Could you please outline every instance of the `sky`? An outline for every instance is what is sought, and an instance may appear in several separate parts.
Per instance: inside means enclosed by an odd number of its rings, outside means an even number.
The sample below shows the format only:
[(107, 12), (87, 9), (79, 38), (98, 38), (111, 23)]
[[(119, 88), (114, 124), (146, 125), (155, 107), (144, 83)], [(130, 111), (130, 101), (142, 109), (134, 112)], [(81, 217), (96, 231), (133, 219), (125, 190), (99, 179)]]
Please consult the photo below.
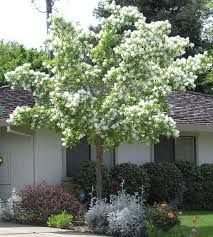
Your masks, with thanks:
[[(45, 10), (45, 0), (35, 0), (35, 5), (29, 0), (0, 0), (0, 39), (8, 40), (13, 41), (17, 41), (23, 44), (28, 47), (41, 47), (45, 39), (46, 35), (46, 17), (45, 13), (40, 13), (36, 8), (36, 7), (43, 11)], [(55, 6), (59, 14), (64, 16), (67, 20), (73, 20), (80, 23), (85, 29), (91, 24), (95, 23), (96, 19), (93, 15), (93, 10), (98, 4), (99, 0), (57, 0)]]

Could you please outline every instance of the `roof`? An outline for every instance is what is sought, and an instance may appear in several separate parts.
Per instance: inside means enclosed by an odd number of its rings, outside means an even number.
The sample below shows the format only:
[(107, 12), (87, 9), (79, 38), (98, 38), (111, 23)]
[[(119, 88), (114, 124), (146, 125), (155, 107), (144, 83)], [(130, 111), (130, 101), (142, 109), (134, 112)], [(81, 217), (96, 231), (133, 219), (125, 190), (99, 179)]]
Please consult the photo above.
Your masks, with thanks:
[[(178, 93), (174, 92), (168, 96), (168, 101), (172, 108), (171, 116), (174, 118), (177, 123), (184, 124), (202, 124), (204, 125), (213, 124), (213, 96), (203, 94), (195, 92), (184, 92)], [(6, 86), (4, 87), (0, 87), (0, 106), (2, 106), (4, 110), (0, 118), (6, 119), (14, 111), (17, 106), (33, 106), (34, 102), (34, 99), (31, 93), (23, 90), (13, 90)]]
[(2, 107), (3, 111), (3, 112), (0, 117), (1, 119), (5, 119), (9, 118), (9, 115), (14, 111), (16, 107), (21, 106), (25, 106), (23, 105), (29, 106), (33, 106), (34, 102), (34, 99), (31, 93), (24, 90), (13, 90), (9, 87), (7, 86), (3, 86), (5, 87), (0, 87), (0, 106)]
[(213, 96), (208, 95), (195, 92), (180, 92), (182, 93), (173, 92), (172, 94), (168, 96), (168, 101), (172, 108), (172, 113), (171, 115), (177, 123), (184, 124), (199, 124), (208, 125), (213, 124)]

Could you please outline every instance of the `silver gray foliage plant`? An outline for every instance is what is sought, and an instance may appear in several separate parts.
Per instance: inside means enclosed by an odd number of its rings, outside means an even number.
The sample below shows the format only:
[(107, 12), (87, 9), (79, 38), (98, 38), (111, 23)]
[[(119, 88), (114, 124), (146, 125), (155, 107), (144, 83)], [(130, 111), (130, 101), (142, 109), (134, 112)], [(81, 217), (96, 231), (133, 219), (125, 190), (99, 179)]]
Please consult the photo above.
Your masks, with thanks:
[(101, 234), (109, 234), (114, 236), (127, 237), (141, 237), (146, 236), (146, 218), (145, 207), (142, 198), (137, 194), (132, 196), (128, 194), (124, 191), (118, 193), (118, 195), (112, 195), (108, 203), (106, 199), (91, 202), (91, 206), (89, 210), (85, 216), (86, 221), (93, 232)]
[(1, 219), (4, 221), (12, 221), (16, 219), (18, 215), (20, 215), (21, 212), (20, 207), (21, 199), (17, 193), (15, 189), (16, 188), (13, 188), (11, 194), (11, 195), (4, 204), (1, 205)]
[(89, 210), (85, 215), (85, 219), (91, 229), (94, 233), (102, 234), (107, 233), (108, 229), (108, 215), (111, 211), (111, 207), (107, 202), (107, 200), (103, 199), (104, 200), (99, 200), (95, 201), (94, 197), (91, 201), (91, 205)]

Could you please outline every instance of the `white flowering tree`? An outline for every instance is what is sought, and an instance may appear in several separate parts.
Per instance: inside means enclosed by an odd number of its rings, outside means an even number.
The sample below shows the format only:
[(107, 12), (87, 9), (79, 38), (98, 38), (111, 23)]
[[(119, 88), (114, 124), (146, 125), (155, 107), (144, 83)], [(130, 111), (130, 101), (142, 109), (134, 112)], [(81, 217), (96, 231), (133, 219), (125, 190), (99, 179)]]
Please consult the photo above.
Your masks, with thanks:
[(105, 6), (111, 12), (111, 16), (102, 22), (100, 32), (84, 31), (78, 26), (72, 23), (65, 22), (62, 18), (55, 18), (52, 22), (52, 27), (48, 42), (54, 53), (54, 59), (49, 63), (45, 63), (49, 73), (45, 73), (32, 70), (29, 63), (19, 67), (14, 71), (6, 74), (6, 79), (13, 87), (23, 88), (33, 92), (36, 102), (34, 107), (18, 107), (11, 116), (9, 122), (15, 125), (28, 124), (33, 128), (47, 127), (61, 133), (63, 144), (70, 147), (75, 145), (81, 138), (86, 136), (90, 144), (96, 147), (96, 172), (97, 182), (96, 189), (99, 199), (102, 194), (102, 187), (101, 166), (104, 150), (117, 147), (122, 143), (138, 140), (143, 143), (157, 142), (160, 135), (171, 136), (178, 136), (175, 122), (169, 115), (169, 108), (165, 97), (173, 91), (184, 91), (188, 87), (193, 88), (196, 75), (208, 67), (205, 55), (198, 55), (187, 58), (182, 57), (187, 47), (192, 47), (189, 40), (178, 36), (169, 37), (171, 26), (168, 21), (155, 22), (147, 24), (143, 15), (134, 7), (120, 7), (113, 3)]

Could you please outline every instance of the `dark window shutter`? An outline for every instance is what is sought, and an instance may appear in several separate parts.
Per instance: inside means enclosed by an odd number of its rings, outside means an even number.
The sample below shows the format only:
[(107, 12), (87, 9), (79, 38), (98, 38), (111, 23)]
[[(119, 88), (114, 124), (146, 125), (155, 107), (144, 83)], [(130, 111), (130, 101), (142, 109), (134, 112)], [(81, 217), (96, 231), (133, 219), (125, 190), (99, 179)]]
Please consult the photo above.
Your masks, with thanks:
[(154, 145), (154, 161), (157, 162), (173, 162), (174, 160), (174, 154), (175, 150), (174, 145), (175, 144), (174, 139), (169, 139), (165, 137), (161, 137), (160, 140), (160, 142)]
[(78, 170), (82, 161), (90, 160), (90, 146), (88, 143), (86, 138), (83, 138), (79, 143), (77, 146), (72, 149), (66, 149), (66, 161), (67, 173), (67, 177), (72, 177)]

